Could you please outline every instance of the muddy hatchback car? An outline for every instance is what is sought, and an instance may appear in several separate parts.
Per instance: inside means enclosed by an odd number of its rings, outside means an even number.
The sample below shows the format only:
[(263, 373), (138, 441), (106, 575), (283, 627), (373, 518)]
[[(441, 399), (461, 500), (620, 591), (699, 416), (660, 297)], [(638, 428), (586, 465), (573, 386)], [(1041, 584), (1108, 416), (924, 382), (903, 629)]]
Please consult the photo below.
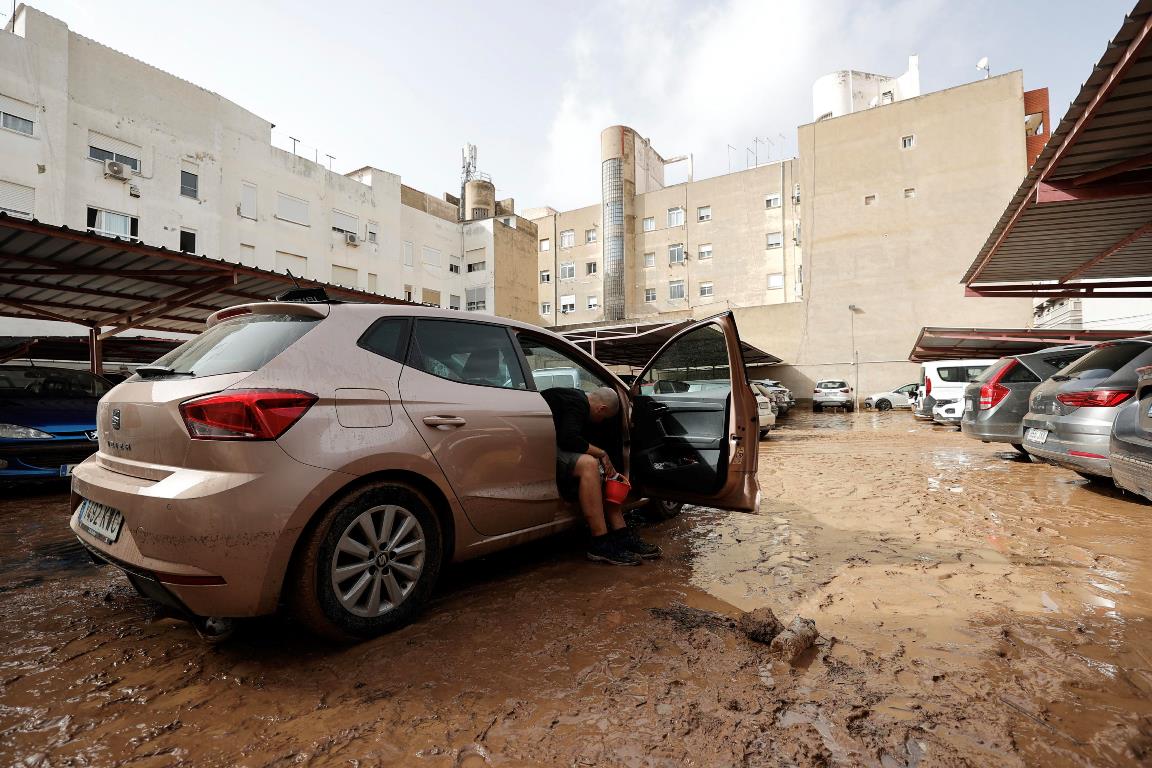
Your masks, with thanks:
[[(424, 307), (280, 301), (237, 306), (210, 316), (206, 331), (114, 388), (100, 402), (97, 415), (99, 451), (73, 471), (70, 526), (94, 556), (121, 568), (139, 592), (178, 610), (207, 633), (225, 631), (231, 618), (271, 614), (286, 605), (312, 632), (349, 640), (383, 633), (410, 620), (428, 599), (444, 564), (483, 555), (575, 526), (581, 519), (577, 505), (563, 499), (557, 487), (553, 419), (540, 391), (551, 369), (579, 372), (579, 387), (614, 387), (625, 403), (606, 449), (633, 483), (635, 504), (646, 499), (666, 510), (680, 501), (751, 512), (758, 506), (756, 402), (747, 383), (735, 323), (728, 313), (689, 326), (661, 349), (630, 389), (587, 354), (560, 337), (527, 324)], [(718, 378), (732, 382), (726, 398), (665, 397), (656, 381)]]

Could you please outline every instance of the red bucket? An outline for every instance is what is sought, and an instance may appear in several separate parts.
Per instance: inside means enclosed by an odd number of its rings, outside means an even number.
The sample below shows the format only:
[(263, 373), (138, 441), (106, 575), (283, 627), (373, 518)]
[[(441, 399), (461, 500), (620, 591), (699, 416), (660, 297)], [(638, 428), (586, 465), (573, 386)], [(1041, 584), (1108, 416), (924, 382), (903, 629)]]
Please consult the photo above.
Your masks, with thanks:
[(629, 494), (631, 487), (629, 482), (623, 475), (617, 474), (614, 478), (606, 478), (604, 486), (604, 498), (607, 503), (616, 504), (622, 504)]

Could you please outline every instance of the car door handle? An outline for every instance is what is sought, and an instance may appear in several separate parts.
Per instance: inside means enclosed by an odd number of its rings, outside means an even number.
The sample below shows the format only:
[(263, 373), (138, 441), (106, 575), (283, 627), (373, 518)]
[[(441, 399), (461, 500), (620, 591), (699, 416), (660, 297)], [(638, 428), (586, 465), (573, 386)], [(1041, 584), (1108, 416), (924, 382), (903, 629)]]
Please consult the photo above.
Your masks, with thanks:
[(427, 416), (423, 418), (423, 422), (427, 425), (439, 428), (442, 427), (459, 427), (465, 425), (466, 421), (464, 418), (455, 416)]

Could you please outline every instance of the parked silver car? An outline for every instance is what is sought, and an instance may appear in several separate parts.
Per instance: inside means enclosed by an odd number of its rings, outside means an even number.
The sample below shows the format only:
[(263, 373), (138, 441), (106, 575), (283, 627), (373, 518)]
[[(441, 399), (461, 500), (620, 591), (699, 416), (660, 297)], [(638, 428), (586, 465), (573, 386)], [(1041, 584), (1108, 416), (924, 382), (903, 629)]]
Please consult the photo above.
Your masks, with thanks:
[(1045, 349), (1034, 353), (1004, 357), (987, 369), (965, 389), (961, 427), (964, 434), (986, 443), (993, 442), (1009, 443), (1021, 453), (1025, 453), (1023, 445), (1023, 420), (1029, 409), (1030, 396), (1038, 384), (1072, 364), (1093, 348), (1089, 345), (1069, 345)]
[(1152, 335), (1137, 338), (1099, 344), (1077, 361), (1035, 388), (1031, 397), (1030, 409), (1023, 421), (1024, 434), (1023, 447), (1031, 454), (1045, 461), (1068, 468), (1089, 479), (1113, 476), (1109, 458), (1111, 435), (1118, 408), (1133, 398), (1137, 381), (1136, 369), (1152, 363)]
[(1118, 410), (1110, 442), (1110, 461), (1114, 482), (1118, 487), (1152, 500), (1152, 366), (1137, 370), (1138, 377), (1136, 397)]

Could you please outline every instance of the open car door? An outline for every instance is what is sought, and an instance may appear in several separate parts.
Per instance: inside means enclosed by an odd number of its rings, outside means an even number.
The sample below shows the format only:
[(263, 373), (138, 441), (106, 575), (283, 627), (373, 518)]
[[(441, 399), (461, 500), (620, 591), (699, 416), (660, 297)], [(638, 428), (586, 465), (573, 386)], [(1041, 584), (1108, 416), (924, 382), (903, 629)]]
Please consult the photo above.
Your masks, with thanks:
[(748, 382), (735, 321), (730, 311), (691, 325), (665, 343), (632, 385), (631, 482), (638, 492), (652, 498), (705, 505), (730, 510), (754, 512), (758, 509), (760, 493), (757, 477), (759, 427), (756, 400)]

